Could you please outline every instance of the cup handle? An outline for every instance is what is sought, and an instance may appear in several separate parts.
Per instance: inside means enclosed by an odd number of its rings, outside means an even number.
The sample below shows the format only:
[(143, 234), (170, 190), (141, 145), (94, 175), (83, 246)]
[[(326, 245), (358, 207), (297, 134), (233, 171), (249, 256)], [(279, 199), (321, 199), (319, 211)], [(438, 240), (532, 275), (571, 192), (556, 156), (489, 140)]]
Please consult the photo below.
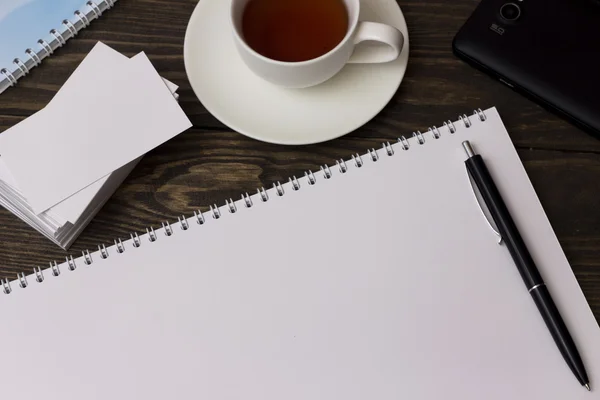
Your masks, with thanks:
[[(379, 23), (371, 22), (359, 22), (354, 39), (355, 50), (347, 63), (386, 63), (397, 59), (401, 54), (404, 44), (404, 36), (399, 30), (391, 26)], [(365, 41), (375, 41), (385, 46), (368, 46), (368, 49), (356, 48), (358, 44)]]

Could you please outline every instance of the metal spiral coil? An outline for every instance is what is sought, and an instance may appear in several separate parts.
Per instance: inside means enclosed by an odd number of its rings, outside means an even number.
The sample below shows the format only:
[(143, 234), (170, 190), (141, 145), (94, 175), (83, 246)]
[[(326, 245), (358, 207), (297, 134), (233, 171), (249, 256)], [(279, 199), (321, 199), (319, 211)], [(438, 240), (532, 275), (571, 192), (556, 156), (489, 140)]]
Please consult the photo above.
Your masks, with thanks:
[[(384, 142), (379, 150), (372, 148), (367, 151), (364, 157), (367, 163), (371, 160), (374, 164), (379, 160), (381, 150), (390, 157), (395, 156), (397, 148), (407, 151), (411, 149), (411, 140), (421, 145), (425, 145), (428, 139), (438, 140), (446, 134), (455, 134), (458, 129), (452, 121), (446, 121), (443, 128), (439, 129), (435, 126), (430, 127), (424, 134), (419, 131), (414, 132), (412, 140), (400, 135), (395, 144)], [(314, 174), (310, 169), (299, 179), (295, 176), (290, 177), (286, 183), (293, 192), (301, 191), (305, 183), (309, 186), (317, 185), (319, 181), (334, 179), (335, 173), (344, 174), (349, 173), (352, 165), (343, 159), (338, 159), (336, 163), (337, 168), (330, 168), (327, 164), (320, 166), (320, 174)], [(98, 245), (97, 253), (100, 258), (99, 262), (108, 258), (113, 254), (121, 254), (127, 251), (129, 244), (133, 249), (141, 247), (143, 242), (138, 233), (131, 233), (130, 240), (114, 239), (114, 245), (107, 248), (105, 244)], [(286, 194), (284, 185), (278, 181), (273, 184), (273, 188), (268, 191), (264, 187), (258, 188), (255, 200), (247, 193), (243, 193), (238, 201), (248, 209), (254, 207), (254, 201), (258, 198), (265, 203), (269, 201), (269, 191), (273, 191), (278, 197), (282, 197)], [(194, 211), (194, 215), (189, 219), (183, 215), (176, 218), (182, 232), (194, 229), (191, 223), (194, 219), (198, 225), (202, 226), (208, 223), (207, 219), (202, 211)], [(234, 200), (230, 198), (225, 200), (224, 208), (231, 214), (242, 212)], [(215, 204), (210, 206), (206, 214), (217, 220), (223, 217), (220, 207)], [(176, 229), (168, 221), (162, 223), (162, 230), (166, 237), (174, 236)], [(26, 275), (21, 272), (17, 274), (16, 281), (19, 288), (26, 288), (30, 285)], [(39, 284), (45, 281), (44, 271), (39, 267), (34, 267), (32, 276)], [(85, 265), (89, 266), (95, 263), (89, 250), (82, 251), (81, 260)], [(351, 156), (355, 168), (363, 168), (366, 164), (361, 155), (356, 153)], [(75, 271), (77, 267), (76, 260), (71, 256), (67, 256), (63, 265), (70, 271)], [(10, 294), (13, 290), (11, 283), (8, 279), (0, 279), (0, 286), (5, 294)], [(458, 121), (467, 129), (473, 126), (473, 121), (464, 113), (458, 117)], [(159, 236), (152, 226), (146, 229), (146, 235), (150, 243), (157, 241)], [(51, 274), (56, 277), (61, 276), (61, 270), (57, 261), (49, 262)], [(475, 109), (472, 116), (483, 123), (488, 118), (481, 109)]]
[(379, 159), (379, 157), (377, 151), (373, 148), (371, 149), (369, 149), (368, 152), (373, 162), (377, 162)]
[(47, 57), (53, 54), (54, 50), (44, 39), (40, 39), (39, 38), (38, 43), (43, 49), (45, 51), (46, 55), (45, 57)]
[(296, 191), (300, 190), (301, 187), (299, 182), (296, 177), (297, 176), (293, 176), (293, 178), (289, 178), (289, 181), (292, 186), (292, 188), (295, 192)]
[(50, 268), (53, 275), (53, 276), (57, 277), (60, 276), (61, 271), (56, 261), (55, 261), (48, 263), (50, 264)]
[(247, 192), (246, 193), (241, 195), (242, 199), (243, 200), (246, 207), (247, 208), (251, 208), (253, 205), (252, 199), (251, 198)]
[(141, 242), (137, 233), (133, 234), (131, 234), (131, 239), (132, 243), (135, 248), (139, 248), (141, 246)]
[(332, 173), (328, 165), (326, 164), (320, 167), (320, 168), (324, 178), (326, 179), (330, 179), (332, 177)]
[(437, 140), (437, 139), (441, 138), (441, 134), (436, 126), (435, 126), (428, 128), (428, 132), (430, 133), (433, 138)]
[(87, 265), (91, 265), (93, 262), (92, 256), (91, 255), (88, 249), (84, 253), (82, 250), (82, 255), (84, 259), (84, 263)]
[(98, 245), (98, 250), (102, 259), (107, 259), (109, 256), (108, 252), (105, 245), (103, 243), (102, 245)]
[(444, 125), (447, 129), (450, 134), (454, 134), (456, 131), (456, 130), (455, 126), (452, 121), (448, 120), (449, 121), (444, 122)]
[(169, 222), (168, 221), (162, 223), (162, 227), (164, 231), (166, 236), (170, 236), (174, 233), (173, 232), (172, 228)]
[(258, 194), (260, 195), (261, 199), (263, 202), (267, 202), (269, 199), (268, 195), (264, 187), (259, 188), (261, 189), (257, 189)]
[(87, 16), (82, 13), (78, 10), (77, 9), (74, 13), (75, 16), (83, 23), (84, 27), (88, 27), (90, 25), (90, 21)]
[(470, 128), (471, 126), (471, 122), (469, 118), (466, 114), (462, 114), (464, 115), (459, 116), (459, 119), (463, 124), (466, 128)]
[(95, 17), (95, 19), (97, 19), (102, 15), (102, 11), (98, 6), (97, 4), (92, 1), (88, 1), (86, 4), (92, 11)]
[(384, 149), (388, 155), (389, 156), (393, 156), (395, 153), (393, 148), (390, 143), (391, 142), (386, 142), (382, 144), (383, 151)]
[(73, 37), (77, 36), (78, 32), (77, 28), (75, 26), (72, 22), (67, 19), (66, 19), (62, 21), (62, 23), (67, 29), (70, 32), (71, 36), (72, 37)]
[(361, 168), (363, 165), (362, 157), (357, 153), (358, 154), (352, 155), (353, 162), (354, 160), (355, 165), (357, 168)]
[(6, 76), (11, 86), (12, 86), (16, 85), (17, 81), (17, 80), (12, 73), (5, 68), (4, 68), (0, 70), (0, 73)]
[(66, 44), (66, 41), (62, 35), (55, 29), (51, 29), (49, 33), (58, 40), (59, 44), (59, 47), (61, 47)]
[(39, 267), (34, 267), (34, 274), (36, 277), (37, 282), (42, 283), (44, 280), (44, 276), (42, 271), (40, 267), (38, 266)]
[(413, 137), (416, 138), (420, 146), (426, 143), (425, 139), (423, 135), (420, 131), (416, 131), (418, 132), (413, 132)]
[(221, 217), (221, 213), (219, 207), (215, 204), (210, 206), (210, 211), (212, 215), (213, 219), (218, 219)]
[(19, 69), (22, 73), (23, 76), (27, 75), (29, 73), (29, 69), (28, 68), (19, 58), (15, 58), (13, 61), (13, 65), (14, 63)]
[(12, 290), (10, 283), (7, 279), (1, 279), (0, 282), (3, 287), (3, 290), (5, 294), (9, 294), (13, 291)]
[(341, 159), (339, 160), (337, 160), (336, 163), (339, 169), (342, 174), (346, 173), (348, 170), (347, 164), (346, 164), (345, 160)]
[(228, 201), (226, 198), (225, 202), (229, 212), (233, 214), (237, 212), (237, 208), (232, 198), (231, 197)]
[(199, 225), (203, 225), (205, 222), (204, 216), (203, 216), (201, 212), (194, 211), (194, 215), (197, 220), (197, 222)]
[(148, 238), (150, 242), (155, 242), (157, 239), (155, 232), (153, 228), (154, 227), (149, 227), (151, 228), (146, 228), (146, 233), (147, 231)]
[(479, 109), (474, 110), (473, 115), (477, 116), (481, 122), (485, 122), (487, 119), (487, 118), (485, 114), (481, 109), (482, 108), (477, 108)]
[(272, 185), (275, 190), (277, 195), (280, 197), (284, 196), (285, 192), (283, 188), (283, 187), (279, 181), (278, 181)]
[(398, 142), (401, 146), (402, 149), (405, 150), (405, 151), (410, 149), (410, 145), (408, 141), (405, 136), (400, 136), (402, 137), (398, 138)]
[(119, 254), (123, 253), (125, 250), (124, 246), (121, 239), (119, 237), (118, 242), (115, 238), (114, 243), (116, 249)]
[(17, 274), (17, 278), (19, 282), (20, 287), (22, 288), (26, 288), (28, 285), (27, 279), (25, 274), (22, 272)]
[(309, 171), (305, 172), (305, 176), (307, 180), (309, 185), (314, 185), (316, 182), (316, 178), (310, 169)]
[(35, 67), (41, 64), (41, 60), (37, 54), (30, 48), (28, 48), (25, 52), (31, 60), (33, 63), (33, 67)]
[(177, 218), (180, 225), (181, 229), (185, 231), (189, 229), (189, 225), (187, 221), (185, 216), (181, 216)]
[(68, 265), (70, 271), (75, 271), (75, 270), (77, 267), (72, 255), (71, 256), (65, 257), (66, 262)]

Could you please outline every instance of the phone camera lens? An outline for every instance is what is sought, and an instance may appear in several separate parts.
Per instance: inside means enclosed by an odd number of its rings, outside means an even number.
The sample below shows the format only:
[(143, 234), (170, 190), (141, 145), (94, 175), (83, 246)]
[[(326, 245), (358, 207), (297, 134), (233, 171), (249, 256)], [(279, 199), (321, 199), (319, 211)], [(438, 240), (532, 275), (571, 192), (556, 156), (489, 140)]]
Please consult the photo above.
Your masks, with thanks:
[(521, 10), (519, 6), (517, 4), (513, 3), (507, 3), (502, 6), (500, 10), (500, 14), (502, 18), (508, 21), (515, 21), (519, 18), (521, 14)]

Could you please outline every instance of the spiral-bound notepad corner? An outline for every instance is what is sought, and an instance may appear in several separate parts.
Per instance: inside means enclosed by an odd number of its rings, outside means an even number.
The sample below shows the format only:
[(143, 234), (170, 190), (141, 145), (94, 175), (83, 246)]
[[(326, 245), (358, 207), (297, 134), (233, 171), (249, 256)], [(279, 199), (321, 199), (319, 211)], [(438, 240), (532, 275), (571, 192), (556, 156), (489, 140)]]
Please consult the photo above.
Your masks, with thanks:
[(88, 0), (80, 9), (75, 10), (71, 19), (65, 18), (60, 25), (62, 29), (51, 29), (46, 38), (41, 38), (30, 48), (24, 50), (25, 56), (14, 58), (12, 69), (8, 66), (0, 66), (0, 95), (9, 88), (16, 85), (20, 79), (24, 77), (34, 68), (42, 64), (43, 60), (50, 56), (59, 48), (66, 44), (68, 40), (74, 37), (83, 29), (89, 26), (91, 22), (99, 18), (106, 11), (113, 7), (118, 0)]

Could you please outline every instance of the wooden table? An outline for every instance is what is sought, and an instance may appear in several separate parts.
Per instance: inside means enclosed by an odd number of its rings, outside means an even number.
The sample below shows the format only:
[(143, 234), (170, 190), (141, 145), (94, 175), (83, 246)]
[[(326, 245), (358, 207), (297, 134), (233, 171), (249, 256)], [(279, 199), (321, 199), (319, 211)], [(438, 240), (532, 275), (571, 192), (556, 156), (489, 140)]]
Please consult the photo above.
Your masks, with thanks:
[(369, 123), (355, 132), (337, 140), (317, 145), (294, 147), (285, 147), (258, 142), (233, 132), (210, 115), (196, 98), (186, 78), (183, 59), (183, 40), (188, 20), (197, 0), (120, 0), (117, 5), (26, 78), (16, 87), (0, 95), (0, 131), (5, 130), (45, 106), (60, 86), (97, 41), (101, 40), (128, 56), (145, 51), (163, 76), (181, 86), (181, 105), (194, 123), (194, 128), (148, 154), (83, 233), (68, 253), (64, 252), (4, 209), (0, 210), (0, 276), (14, 279), (19, 271), (31, 272), (34, 265), (48, 266), (49, 261), (79, 254), (86, 249), (97, 249), (98, 244), (112, 244), (115, 238), (127, 238), (131, 232), (143, 232), (148, 225), (156, 227), (214, 203), (223, 204), (226, 198), (239, 198), (241, 192), (252, 192), (259, 186), (270, 186), (275, 182), (348, 156), (410, 133), (477, 108), (498, 107), (544, 207), (597, 319), (600, 320), (600, 141), (589, 136), (455, 58), (451, 51), (451, 39), (478, 3), (473, 0), (456, 0), (450, 5), (445, 1), (403, 0), (399, 2), (407, 20), (411, 45), (408, 71), (399, 91), (382, 113)]

